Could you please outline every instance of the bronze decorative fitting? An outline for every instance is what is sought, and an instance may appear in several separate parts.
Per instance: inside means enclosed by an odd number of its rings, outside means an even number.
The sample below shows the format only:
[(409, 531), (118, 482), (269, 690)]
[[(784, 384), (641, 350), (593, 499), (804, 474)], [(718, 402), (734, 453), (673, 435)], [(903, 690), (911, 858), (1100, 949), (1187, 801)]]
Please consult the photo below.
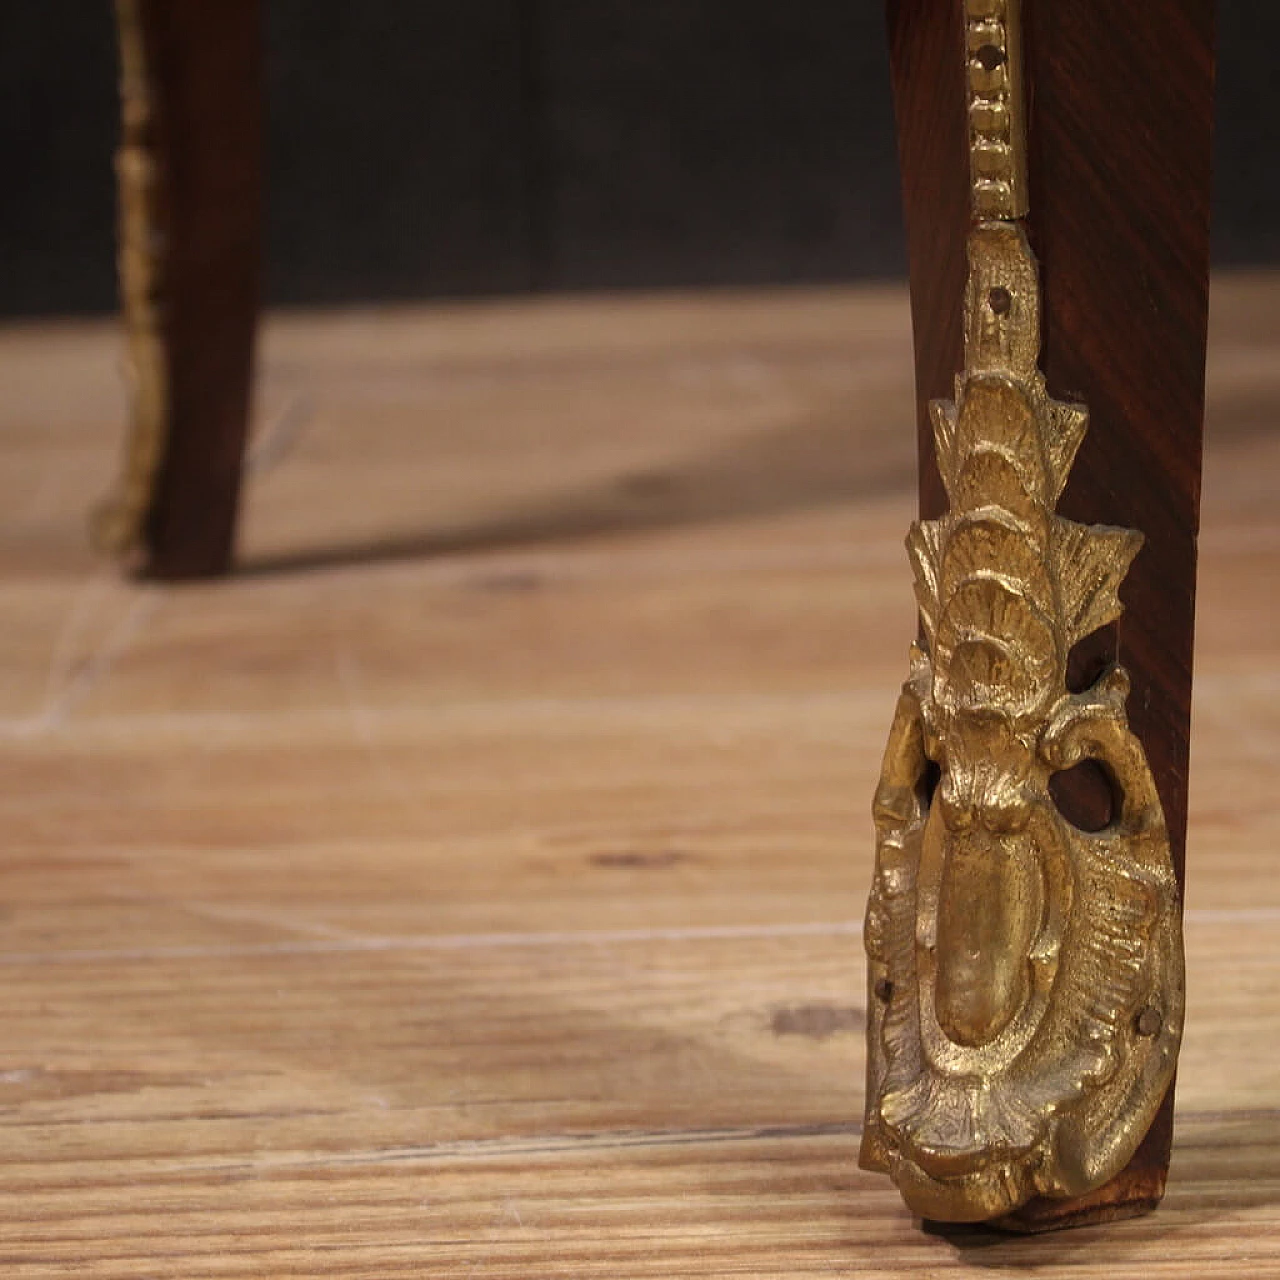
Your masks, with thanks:
[(164, 337), (164, 305), (167, 219), (164, 204), (165, 175), (161, 172), (155, 138), (161, 125), (148, 44), (138, 0), (116, 0), (120, 47), (123, 132), (116, 159), (120, 195), (118, 268), (126, 334), (126, 373), (131, 399), (131, 424), (120, 475), (112, 495), (94, 511), (91, 533), (98, 548), (115, 553), (130, 553), (141, 544), (157, 473), (167, 446), (169, 383)]
[[(968, 241), (965, 358), (954, 401), (931, 404), (937, 459), (950, 504), (945, 517), (915, 523), (907, 539), (923, 633), (897, 706), (874, 805), (878, 857), (864, 934), (868, 956), (868, 1086), (862, 1164), (889, 1172), (914, 1212), (942, 1222), (993, 1220), (1037, 1197), (1077, 1197), (1104, 1184), (1127, 1164), (1152, 1122), (1172, 1077), (1181, 1036), (1184, 983), (1178, 893), (1162, 808), (1142, 745), (1127, 726), (1127, 673), (1115, 665), (1081, 693), (1066, 688), (1067, 656), (1077, 642), (1120, 616), (1119, 589), (1144, 538), (1135, 530), (1077, 524), (1055, 511), (1088, 423), (1087, 409), (1050, 398), (1040, 369), (1039, 270), (1018, 220), (1027, 210), (1015, 0), (967, 0), (974, 227)], [(1080, 830), (1055, 807), (1049, 779), (1087, 759), (1106, 772), (1116, 797), (1113, 818), (1102, 831)]]

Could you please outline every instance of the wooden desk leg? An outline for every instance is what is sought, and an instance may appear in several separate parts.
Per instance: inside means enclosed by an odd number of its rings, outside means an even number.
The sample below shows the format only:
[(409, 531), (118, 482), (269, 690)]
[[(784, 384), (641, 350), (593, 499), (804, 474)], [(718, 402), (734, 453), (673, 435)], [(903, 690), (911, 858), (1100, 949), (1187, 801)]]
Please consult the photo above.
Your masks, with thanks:
[[(1167, 855), (1181, 892), (1185, 847), (1188, 746), (1208, 288), (1214, 0), (1129, 0), (1112, 4), (1021, 0), (1027, 154), (1027, 209), (995, 214), (1024, 232), (1038, 261), (1042, 311), (1040, 363), (1051, 399), (1087, 406), (1090, 421), (1055, 513), (1072, 521), (1140, 530), (1146, 541), (1123, 580), (1124, 613), (1071, 648), (1066, 687), (1085, 690), (1117, 661), (1129, 672), (1128, 724), (1147, 758), (1167, 827)], [(888, 15), (910, 261), (919, 415), (921, 515), (933, 521), (948, 511), (928, 405), (956, 398), (955, 376), (966, 367), (966, 244), (972, 228), (967, 100), (974, 62), (1000, 65), (974, 28), (1005, 12), (1005, 0), (888, 0)], [(1172, 1083), (1129, 1165), (1102, 1187), (1073, 1199), (1032, 1198), (1000, 1222), (1024, 1232), (1103, 1221), (1150, 1210), (1163, 1195), (1172, 1138)], [(1117, 799), (1103, 770), (1061, 773), (1053, 793), (1061, 812), (1087, 831), (1104, 822)], [(912, 719), (900, 716), (890, 746), (907, 771), (930, 751)], [(901, 1129), (892, 1117), (864, 1156), (875, 1167), (892, 1167)], [(930, 802), (923, 772), (921, 799), (882, 786), (882, 820)], [(1159, 1032), (1158, 1011), (1146, 1007), (1120, 1035), (1129, 1046)], [(994, 289), (985, 298), (994, 317), (1011, 305), (1008, 290)], [(870, 995), (889, 1008), (894, 986), (882, 976)]]
[(261, 40), (259, 0), (219, 0), (218, 4), (172, 3), (167, 0), (116, 0), (120, 32), (123, 135), (117, 161), (120, 197), (120, 269), (134, 415), (121, 482), (95, 518), (95, 539), (148, 576), (175, 579), (219, 574), (229, 568), (251, 394), (252, 358), (258, 293), (261, 204)]

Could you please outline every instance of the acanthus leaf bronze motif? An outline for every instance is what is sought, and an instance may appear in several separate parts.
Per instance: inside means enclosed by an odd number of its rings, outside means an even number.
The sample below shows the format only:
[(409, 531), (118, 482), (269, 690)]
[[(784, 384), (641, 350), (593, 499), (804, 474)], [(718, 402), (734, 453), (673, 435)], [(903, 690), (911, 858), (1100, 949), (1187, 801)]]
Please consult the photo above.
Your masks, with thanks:
[[(1074, 644), (1120, 616), (1119, 589), (1143, 540), (1136, 530), (1073, 523), (1055, 512), (1089, 419), (1084, 407), (1051, 399), (1040, 371), (1039, 271), (1018, 219), (1025, 211), (1014, 0), (968, 0), (971, 122), (998, 98), (1004, 162), (974, 154), (964, 366), (953, 401), (931, 404), (937, 461), (950, 503), (944, 518), (914, 524), (907, 540), (923, 632), (895, 713), (873, 809), (877, 838), (876, 871), (866, 919), (869, 1006), (867, 1108), (861, 1163), (890, 1173), (913, 1211), (940, 1222), (999, 1219), (1035, 1197), (1077, 1197), (1104, 1184), (1127, 1164), (1151, 1124), (1173, 1075), (1182, 1029), (1184, 980), (1178, 891), (1161, 804), (1142, 746), (1127, 726), (1127, 673), (1115, 665), (1082, 693), (1067, 690), (1067, 660)], [(1055, 806), (1049, 780), (1087, 759), (1106, 772), (1115, 796), (1112, 820), (1099, 832), (1079, 829)], [(971, 128), (971, 151), (991, 147), (987, 133)]]

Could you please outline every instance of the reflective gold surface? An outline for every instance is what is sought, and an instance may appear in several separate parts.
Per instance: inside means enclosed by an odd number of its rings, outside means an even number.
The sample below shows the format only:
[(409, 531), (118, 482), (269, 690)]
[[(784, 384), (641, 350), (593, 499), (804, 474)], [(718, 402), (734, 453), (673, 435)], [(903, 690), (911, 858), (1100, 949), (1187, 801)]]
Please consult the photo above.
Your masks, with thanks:
[(975, 216), (983, 218), (1016, 219), (1027, 214), (1027, 194), (1020, 16), (1018, 0), (968, 0), (965, 7), (968, 103), (972, 201)]
[[(914, 524), (908, 539), (923, 634), (897, 708), (874, 805), (878, 863), (866, 923), (869, 979), (868, 1103), (862, 1162), (891, 1173), (912, 1209), (929, 1219), (961, 1221), (995, 1219), (1037, 1196), (1073, 1197), (1099, 1186), (1122, 1169), (1147, 1131), (1172, 1076), (1182, 1027), (1183, 977), (1178, 894), (1161, 806), (1141, 745), (1127, 727), (1127, 674), (1116, 666), (1079, 694), (1066, 689), (1067, 656), (1075, 643), (1120, 615), (1119, 588), (1143, 539), (1137, 531), (1072, 523), (1054, 512), (1088, 422), (1085, 408), (1050, 399), (1040, 370), (1037, 266), (1018, 224), (987, 221), (971, 233), (965, 364), (954, 401), (931, 405), (938, 463), (950, 501), (946, 517)], [(1080, 830), (1054, 806), (1049, 779), (1085, 760), (1095, 761), (1113, 783), (1114, 815), (1101, 831)]]
[(94, 513), (92, 532), (95, 543), (106, 551), (129, 552), (141, 543), (156, 476), (166, 444), (169, 406), (168, 374), (163, 331), (163, 299), (166, 222), (155, 134), (160, 121), (139, 0), (116, 0), (121, 66), (122, 137), (117, 156), (119, 215), (118, 265), (127, 343), (126, 367), (131, 397), (131, 422), (122, 470), (113, 493)]

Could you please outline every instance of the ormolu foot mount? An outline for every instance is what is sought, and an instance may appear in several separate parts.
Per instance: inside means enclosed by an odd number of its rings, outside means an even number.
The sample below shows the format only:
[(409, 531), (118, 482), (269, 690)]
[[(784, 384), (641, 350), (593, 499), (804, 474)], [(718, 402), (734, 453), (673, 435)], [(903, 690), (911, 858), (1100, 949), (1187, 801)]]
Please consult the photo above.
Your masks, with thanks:
[[(922, 628), (890, 733), (874, 809), (878, 859), (867, 916), (869, 1062), (862, 1164), (889, 1172), (912, 1209), (925, 1218), (955, 1222), (997, 1220), (1035, 1199), (1083, 1197), (1124, 1170), (1153, 1123), (1173, 1076), (1182, 1030), (1184, 985), (1179, 893), (1164, 814), (1144, 749), (1127, 722), (1128, 675), (1114, 662), (1084, 689), (1068, 689), (1068, 659), (1075, 645), (1120, 617), (1119, 590), (1144, 540), (1134, 529), (1076, 523), (1055, 513), (1088, 426), (1088, 407), (1053, 399), (1040, 369), (1040, 275), (1023, 226), (1028, 210), (1018, 0), (966, 0), (964, 21), (971, 178), (963, 368), (952, 400), (930, 404), (935, 454), (950, 508), (941, 518), (916, 522), (907, 540)], [(1083, 830), (1058, 809), (1050, 780), (1087, 759), (1104, 772), (1115, 794), (1114, 812), (1101, 830)]]

